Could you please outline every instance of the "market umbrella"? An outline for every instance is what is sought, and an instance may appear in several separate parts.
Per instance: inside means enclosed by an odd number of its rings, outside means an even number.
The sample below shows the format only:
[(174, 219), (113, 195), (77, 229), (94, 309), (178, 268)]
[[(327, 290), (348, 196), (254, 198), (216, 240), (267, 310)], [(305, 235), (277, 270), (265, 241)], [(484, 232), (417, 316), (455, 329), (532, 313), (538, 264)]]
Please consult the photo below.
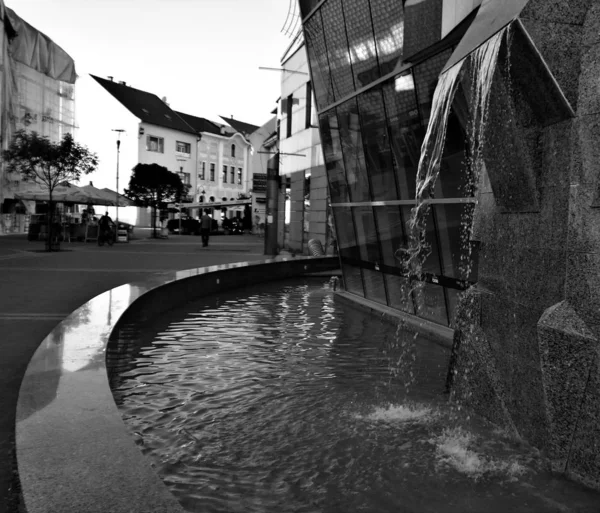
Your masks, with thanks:
[[(60, 185), (55, 187), (52, 194), (52, 200), (56, 202), (89, 203), (91, 198), (91, 197), (87, 192), (76, 186), (72, 185), (66, 186)], [(17, 199), (35, 201), (48, 201), (50, 196), (48, 190), (36, 184), (30, 184), (32, 185), (15, 193), (15, 198)]]
[[(110, 206), (117, 206), (117, 196), (116, 192), (111, 191), (108, 189), (100, 189), (95, 187), (91, 184), (82, 187), (80, 188), (92, 198), (89, 202), (95, 205)], [(131, 206), (135, 203), (119, 194), (118, 207)]]

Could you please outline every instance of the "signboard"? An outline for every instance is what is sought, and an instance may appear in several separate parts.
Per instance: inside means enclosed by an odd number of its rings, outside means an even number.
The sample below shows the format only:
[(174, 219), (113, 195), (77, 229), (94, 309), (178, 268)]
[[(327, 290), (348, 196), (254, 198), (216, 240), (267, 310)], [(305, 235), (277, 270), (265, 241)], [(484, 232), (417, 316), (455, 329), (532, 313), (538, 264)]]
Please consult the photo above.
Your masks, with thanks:
[(266, 192), (267, 178), (267, 173), (254, 173), (253, 175), (253, 179), (252, 192)]

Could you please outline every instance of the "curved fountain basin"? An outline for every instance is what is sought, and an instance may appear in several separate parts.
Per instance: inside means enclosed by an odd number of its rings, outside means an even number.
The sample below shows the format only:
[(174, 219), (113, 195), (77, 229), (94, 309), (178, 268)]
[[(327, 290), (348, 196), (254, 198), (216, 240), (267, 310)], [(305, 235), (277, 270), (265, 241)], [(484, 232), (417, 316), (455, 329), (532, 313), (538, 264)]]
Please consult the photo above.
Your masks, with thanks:
[(106, 365), (106, 349), (110, 334), (130, 307), (143, 316), (152, 316), (196, 298), (223, 290), (270, 280), (335, 269), (339, 266), (337, 257), (298, 257), (294, 258), (228, 264), (160, 274), (143, 282), (123, 285), (97, 296), (72, 313), (45, 338), (30, 361), (21, 386), (17, 410), (16, 438), (18, 467), (23, 497), (28, 513), (70, 512), (107, 512), (116, 513), (183, 512), (181, 506), (168, 491), (130, 437), (114, 402), (108, 381)]

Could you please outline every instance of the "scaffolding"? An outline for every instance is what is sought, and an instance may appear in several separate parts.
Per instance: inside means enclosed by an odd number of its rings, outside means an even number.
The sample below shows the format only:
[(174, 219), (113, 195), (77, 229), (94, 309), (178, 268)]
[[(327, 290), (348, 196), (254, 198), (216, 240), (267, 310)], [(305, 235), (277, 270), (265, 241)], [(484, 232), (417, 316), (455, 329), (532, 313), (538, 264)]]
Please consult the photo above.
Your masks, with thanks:
[[(75, 85), (76, 77), (74, 61), (64, 50), (45, 35), (20, 18), (14, 11), (5, 7), (3, 0), (0, 0), (0, 29), (1, 61), (0, 100), (1, 104), (0, 129), (0, 146), (2, 150), (7, 149), (16, 131), (22, 129), (31, 132), (35, 131), (57, 143), (68, 133), (75, 135), (76, 124), (75, 113)], [(13, 200), (22, 183), (21, 177), (8, 172), (3, 162), (0, 166), (0, 213), (6, 213), (5, 200)], [(8, 217), (0, 215), (0, 233), (10, 231), (15, 222), (4, 222)]]

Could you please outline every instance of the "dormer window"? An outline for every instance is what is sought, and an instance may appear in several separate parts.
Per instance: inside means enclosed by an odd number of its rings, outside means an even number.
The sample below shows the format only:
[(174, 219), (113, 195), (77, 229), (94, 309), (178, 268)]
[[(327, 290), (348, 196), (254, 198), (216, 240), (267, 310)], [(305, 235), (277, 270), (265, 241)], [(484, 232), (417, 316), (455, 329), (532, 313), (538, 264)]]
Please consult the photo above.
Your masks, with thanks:
[(231, 147), (231, 157), (235, 157), (236, 155), (236, 149), (235, 144), (232, 144)]

